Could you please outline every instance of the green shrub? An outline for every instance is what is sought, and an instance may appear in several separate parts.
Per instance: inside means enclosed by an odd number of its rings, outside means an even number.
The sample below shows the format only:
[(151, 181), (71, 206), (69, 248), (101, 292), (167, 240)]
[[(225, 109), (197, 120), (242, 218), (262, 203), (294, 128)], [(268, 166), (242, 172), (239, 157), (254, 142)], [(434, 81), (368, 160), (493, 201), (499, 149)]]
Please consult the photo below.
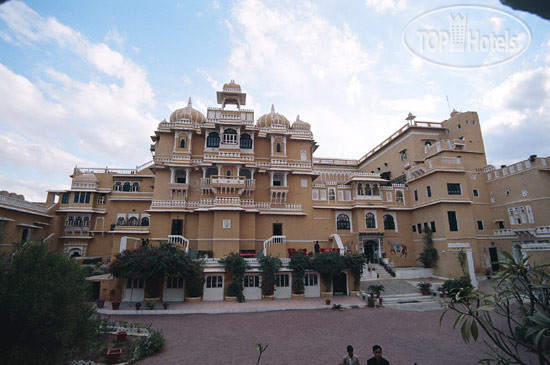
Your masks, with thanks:
[(244, 275), (249, 266), (244, 259), (237, 253), (232, 252), (219, 262), (225, 265), (227, 269), (231, 274), (231, 283), (228, 288), (228, 296), (236, 296), (239, 302), (244, 302), (245, 300), (243, 293), (243, 285)]
[(134, 362), (153, 355), (160, 352), (165, 343), (165, 339), (163, 335), (162, 331), (151, 331), (149, 336), (141, 338), (138, 343), (134, 351), (134, 356), (131, 362)]
[(293, 270), (293, 288), (294, 294), (304, 294), (304, 279), (305, 271), (311, 269), (311, 256), (306, 255), (301, 251), (297, 251), (291, 258), (289, 268)]
[(276, 276), (278, 271), (282, 265), (282, 263), (279, 257), (274, 257), (270, 255), (266, 256), (259, 257), (259, 261), (262, 271), (262, 294), (266, 296), (274, 295), (274, 293), (276, 282)]

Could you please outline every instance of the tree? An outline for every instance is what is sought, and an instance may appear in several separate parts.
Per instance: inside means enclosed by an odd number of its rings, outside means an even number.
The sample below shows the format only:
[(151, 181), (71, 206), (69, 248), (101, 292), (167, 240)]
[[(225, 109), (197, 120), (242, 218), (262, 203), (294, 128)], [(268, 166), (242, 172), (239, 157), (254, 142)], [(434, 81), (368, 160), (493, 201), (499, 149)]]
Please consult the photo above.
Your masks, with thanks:
[(348, 254), (343, 257), (344, 263), (344, 267), (350, 270), (354, 277), (354, 290), (360, 290), (361, 277), (363, 273), (363, 269), (366, 262), (366, 259), (364, 255), (357, 253), (352, 254)]
[(270, 255), (266, 256), (259, 257), (259, 261), (262, 271), (262, 294), (266, 296), (274, 295), (274, 292), (277, 279), (276, 275), (278, 271), (282, 265), (282, 263), (279, 257), (274, 257)]
[(433, 234), (431, 230), (427, 229), (423, 237), (424, 245), (423, 251), (420, 254), (417, 260), (423, 263), (425, 268), (431, 268), (435, 267), (439, 257), (437, 249), (434, 247), (432, 235)]
[(301, 251), (297, 251), (291, 258), (289, 268), (293, 270), (293, 286), (294, 294), (304, 294), (304, 281), (305, 271), (311, 268), (311, 256), (306, 255)]
[(483, 341), (489, 348), (490, 359), (482, 360), (488, 364), (492, 359), (498, 363), (506, 363), (529, 364), (525, 358), (525, 351), (534, 354), (537, 358), (540, 364), (550, 364), (549, 352), (550, 348), (550, 265), (530, 265), (527, 258), (523, 258), (517, 261), (507, 252), (503, 252), (505, 262), (500, 262), (501, 268), (500, 276), (495, 281), (495, 294), (486, 294), (468, 289), (462, 290), (457, 290), (447, 308), (442, 314), (440, 322), (448, 311), (456, 312), (458, 316), (454, 324), (454, 328), (461, 323), (461, 334), (464, 341), (468, 343), (472, 337), (476, 342), (481, 331), (486, 335)]
[(312, 268), (320, 274), (321, 278), (325, 285), (327, 291), (331, 291), (332, 281), (333, 276), (338, 273), (341, 272), (344, 267), (342, 258), (338, 252), (325, 252), (315, 255), (312, 259)]
[(238, 302), (244, 302), (245, 300), (243, 293), (243, 285), (244, 275), (249, 266), (244, 259), (237, 253), (232, 252), (219, 262), (225, 265), (228, 270), (231, 274), (231, 282), (228, 287), (228, 296), (237, 297)]
[(0, 364), (49, 364), (60, 363), (86, 351), (99, 337), (99, 320), (93, 306), (87, 302), (89, 287), (80, 265), (62, 253), (48, 250), (45, 242), (27, 242), (19, 247), (9, 262), (2, 262), (0, 281), (0, 322), (2, 326), (0, 333)]

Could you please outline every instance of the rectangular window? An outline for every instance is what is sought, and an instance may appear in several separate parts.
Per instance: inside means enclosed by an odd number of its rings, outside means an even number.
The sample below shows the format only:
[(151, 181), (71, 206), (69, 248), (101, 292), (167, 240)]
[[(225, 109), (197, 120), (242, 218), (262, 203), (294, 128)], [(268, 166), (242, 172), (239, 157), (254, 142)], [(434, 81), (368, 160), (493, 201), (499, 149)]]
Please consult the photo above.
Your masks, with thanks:
[(106, 194), (99, 194), (98, 199), (98, 204), (106, 204)]
[(86, 192), (85, 201), (85, 203), (90, 203), (91, 192), (90, 194), (90, 192)]
[(527, 212), (528, 220), (529, 223), (533, 223), (535, 222), (534, 217), (532, 210), (530, 206), (525, 206), (526, 212)]
[(350, 190), (346, 190), (345, 193), (345, 200), (347, 201), (351, 201), (351, 192)]
[(476, 189), (473, 190), (473, 195), (474, 197), (478, 197), (479, 195), (478, 190)]
[(391, 202), (392, 202), (392, 192), (388, 191), (387, 193), (386, 191), (386, 201)]
[(304, 285), (307, 286), (317, 286), (318, 284), (318, 279), (317, 274), (305, 274), (304, 277)]
[(435, 233), (436, 232), (436, 228), (435, 221), (431, 221), (430, 223), (431, 229), (431, 231)]
[(222, 276), (216, 275), (214, 276), (207, 276), (206, 285), (207, 288), (221, 288), (223, 285), (223, 280)]
[(505, 228), (504, 226), (504, 222), (502, 221), (497, 221), (497, 224), (499, 229), (503, 229)]
[(427, 232), (429, 228), (428, 227), (428, 223), (426, 222), (425, 221), (423, 225), (424, 231), (425, 232)]
[(528, 223), (527, 222), (526, 214), (525, 210), (525, 207), (521, 206), (520, 208), (520, 212), (521, 220), (522, 224)]
[(328, 192), (329, 200), (334, 201), (335, 199), (335, 189), (331, 188), (332, 189), (328, 189)]
[(449, 230), (454, 232), (458, 231), (458, 226), (456, 212), (454, 211), (449, 211), (447, 212), (449, 225)]
[(418, 193), (416, 189), (414, 192), (414, 200), (417, 201), (418, 201)]
[(73, 201), (74, 203), (78, 203), (79, 201), (80, 194), (79, 192), (75, 192), (74, 195)]
[(277, 279), (276, 284), (277, 282), (277, 287), (290, 287), (289, 274), (277, 274)]
[(304, 188), (308, 186), (308, 180), (306, 179), (301, 179), (301, 187), (305, 187)]
[(338, 199), (339, 201), (343, 201), (344, 199), (344, 194), (343, 190), (338, 190)]
[(447, 183), (448, 193), (450, 195), (460, 195), (462, 194), (461, 189), (461, 185), (458, 183)]
[(315, 189), (312, 189), (312, 200), (319, 200), (319, 190)]
[(431, 188), (432, 187), (428, 186), (426, 188), (426, 193), (428, 198), (430, 198), (432, 195)]
[(508, 210), (509, 220), (511, 225), (515, 225), (514, 214), (514, 209), (512, 208), (508, 208)]
[(325, 201), (326, 201), (326, 190), (322, 189), (324, 190), (320, 190), (320, 200)]
[(61, 203), (64, 204), (68, 204), (69, 202), (70, 193), (66, 193), (68, 192), (64, 193), (63, 192)]
[(166, 284), (167, 289), (183, 289), (184, 279), (184, 278), (180, 276), (178, 277), (167, 277), (167, 286)]
[(245, 275), (244, 278), (244, 287), (260, 287), (260, 275)]
[(416, 233), (417, 229), (416, 231), (416, 226), (414, 225), (412, 225), (412, 231)]
[(419, 222), (417, 225), (417, 231), (419, 234), (422, 233), (422, 226)]
[(85, 203), (86, 194), (83, 192), (80, 193), (79, 203)]
[(483, 221), (479, 220), (477, 222), (477, 229), (480, 230), (484, 230), (484, 228)]

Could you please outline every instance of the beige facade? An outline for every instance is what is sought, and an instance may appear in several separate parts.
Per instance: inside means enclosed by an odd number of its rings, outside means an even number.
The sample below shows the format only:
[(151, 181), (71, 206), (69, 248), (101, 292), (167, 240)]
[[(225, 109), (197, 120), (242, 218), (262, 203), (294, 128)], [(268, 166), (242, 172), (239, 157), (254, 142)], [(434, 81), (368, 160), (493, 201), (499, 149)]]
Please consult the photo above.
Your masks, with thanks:
[[(247, 98), (238, 85), (231, 81), (217, 93), (218, 107), (208, 108), (205, 115), (193, 108), (191, 102), (160, 123), (152, 136), (153, 161), (133, 169), (75, 168), (70, 191), (50, 191), (48, 199), (52, 206), (44, 214), (44, 232), (54, 233), (50, 239), (54, 248), (76, 255), (101, 258), (108, 263), (122, 249), (138, 246), (144, 237), (156, 241), (168, 241), (214, 260), (208, 272), (215, 272), (215, 261), (231, 252), (253, 257), (258, 251), (287, 258), (291, 248), (313, 251), (315, 242), (326, 248), (365, 253), (371, 261), (385, 260), (398, 268), (421, 265), (416, 259), (423, 247), (422, 238), (427, 227), (434, 231), (433, 238), (440, 257), (434, 276), (455, 277), (463, 275), (457, 259), (459, 249), (467, 252), (469, 274), (484, 273), (504, 250), (519, 255), (532, 255), (534, 260), (547, 263), (550, 251), (550, 158), (535, 157), (498, 169), (487, 165), (479, 118), (476, 112), (452, 113), (450, 118), (439, 123), (419, 121), (410, 113), (404, 126), (358, 160), (313, 157), (317, 147), (310, 125), (297, 117), (293, 123), (272, 108), (270, 113), (256, 118), (253, 110), (243, 108)], [(7, 240), (17, 240), (18, 231)], [(11, 217), (2, 211), (0, 216)]]

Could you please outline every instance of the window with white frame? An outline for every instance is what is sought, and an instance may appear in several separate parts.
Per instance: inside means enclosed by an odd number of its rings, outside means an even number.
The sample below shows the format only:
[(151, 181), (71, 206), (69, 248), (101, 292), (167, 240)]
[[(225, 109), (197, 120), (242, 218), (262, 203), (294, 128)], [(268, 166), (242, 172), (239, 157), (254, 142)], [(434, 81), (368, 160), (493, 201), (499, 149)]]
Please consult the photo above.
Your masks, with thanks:
[(512, 208), (508, 208), (508, 212), (509, 220), (511, 225), (515, 225), (516, 223), (515, 224), (514, 209)]
[(339, 201), (343, 201), (344, 199), (344, 191), (342, 190), (338, 190), (338, 199)]
[(312, 189), (312, 200), (319, 200), (319, 190), (317, 189)]
[(328, 194), (329, 200), (334, 201), (335, 199), (335, 189), (333, 188), (329, 188), (328, 190)]
[(386, 201), (391, 202), (392, 202), (392, 193), (391, 191), (387, 191), (386, 194)]
[(166, 288), (169, 289), (183, 289), (184, 283), (184, 278), (181, 276), (170, 276), (166, 278)]
[(98, 204), (106, 204), (106, 194), (103, 193), (98, 195)]
[(234, 144), (236, 145), (238, 141), (237, 140), (237, 132), (236, 130), (232, 128), (227, 128), (229, 129), (225, 129), (223, 134), (222, 141), (223, 144)]
[(337, 216), (337, 229), (340, 230), (350, 230), (350, 219), (348, 215), (343, 213)]
[(304, 286), (317, 286), (318, 284), (318, 278), (317, 274), (310, 273), (306, 273), (304, 276)]
[(144, 287), (144, 279), (139, 277), (133, 277), (127, 279), (127, 289), (143, 289)]
[(366, 228), (376, 228), (376, 217), (375, 213), (371, 212), (367, 212), (365, 215), (365, 218)]
[(351, 201), (351, 190), (345, 190), (345, 200), (347, 201)]
[(301, 150), (300, 153), (300, 159), (303, 161), (307, 161), (307, 152), (305, 150)]
[(301, 179), (301, 187), (306, 188), (308, 185), (308, 180), (306, 179)]
[(260, 275), (245, 275), (244, 278), (244, 287), (255, 287), (259, 288), (261, 283), (261, 279)]
[(223, 287), (223, 277), (220, 275), (210, 275), (206, 277), (206, 288), (219, 288)]
[(321, 191), (320, 189), (320, 199), (321, 201), (325, 201), (327, 200), (326, 195), (326, 190), (322, 189)]
[(522, 206), (520, 208), (520, 216), (522, 224), (528, 223), (527, 222), (527, 220), (525, 208), (526, 207)]
[(131, 191), (134, 192), (139, 192), (139, 182), (133, 182), (131, 187)]
[(114, 184), (113, 189), (113, 191), (122, 191), (122, 182), (118, 181), (117, 180)]
[(277, 274), (276, 279), (277, 287), (289, 287), (290, 285), (289, 274)]
[(522, 222), (520, 216), (520, 212), (518, 207), (515, 207), (514, 210), (514, 219), (517, 225), (518, 224), (522, 224)]
[(396, 202), (399, 202), (403, 203), (404, 201), (404, 194), (403, 190), (396, 190), (395, 194), (396, 196)]
[(527, 213), (528, 218), (528, 222), (531, 223), (535, 223), (533, 212), (530, 206), (526, 206), (525, 208)]

